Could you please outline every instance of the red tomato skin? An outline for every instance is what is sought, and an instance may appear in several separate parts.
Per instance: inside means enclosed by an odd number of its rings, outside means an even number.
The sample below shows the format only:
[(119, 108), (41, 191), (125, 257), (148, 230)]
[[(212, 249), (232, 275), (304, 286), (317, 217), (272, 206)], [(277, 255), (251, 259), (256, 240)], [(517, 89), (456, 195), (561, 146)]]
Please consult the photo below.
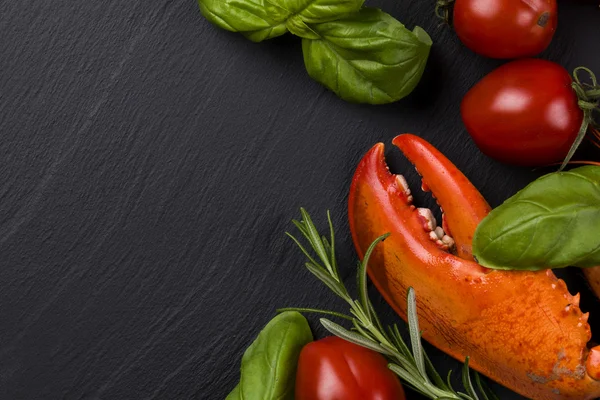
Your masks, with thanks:
[(523, 166), (541, 166), (561, 161), (565, 158), (579, 131), (583, 120), (583, 112), (578, 106), (578, 99), (573, 89), (571, 76), (562, 66), (549, 61), (537, 59), (525, 59), (508, 63), (491, 72), (472, 88), (463, 98), (461, 106), (461, 115), (467, 130), (481, 151), (488, 156), (505, 163)]
[(295, 391), (295, 400), (405, 400), (404, 391), (397, 376), (387, 368), (387, 362), (383, 355), (333, 336), (307, 344), (301, 352), (298, 364)]
[(456, 0), (454, 5), (453, 24), (456, 32), (461, 41), (474, 52), (490, 58), (509, 59), (535, 56), (547, 48), (552, 39), (557, 27), (557, 5), (556, 0)]

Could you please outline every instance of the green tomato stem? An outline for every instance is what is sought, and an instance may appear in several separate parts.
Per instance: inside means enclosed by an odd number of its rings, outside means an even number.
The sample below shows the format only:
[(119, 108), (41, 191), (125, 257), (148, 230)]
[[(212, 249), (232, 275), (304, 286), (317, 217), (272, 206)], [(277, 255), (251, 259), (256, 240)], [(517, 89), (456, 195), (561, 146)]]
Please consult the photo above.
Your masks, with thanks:
[[(583, 112), (583, 118), (581, 126), (576, 138), (573, 143), (568, 153), (559, 169), (560, 172), (568, 165), (571, 159), (587, 134), (590, 126), (595, 126), (594, 112), (600, 112), (600, 86), (594, 73), (589, 69), (585, 67), (579, 67), (574, 70), (572, 87), (576, 94), (579, 100), (578, 105)], [(589, 76), (589, 80), (591, 84), (587, 83), (583, 83), (579, 76), (580, 71), (586, 72)]]
[(452, 12), (455, 0), (437, 0), (436, 2), (435, 13), (437, 17), (443, 20), (446, 24), (451, 25), (451, 20)]

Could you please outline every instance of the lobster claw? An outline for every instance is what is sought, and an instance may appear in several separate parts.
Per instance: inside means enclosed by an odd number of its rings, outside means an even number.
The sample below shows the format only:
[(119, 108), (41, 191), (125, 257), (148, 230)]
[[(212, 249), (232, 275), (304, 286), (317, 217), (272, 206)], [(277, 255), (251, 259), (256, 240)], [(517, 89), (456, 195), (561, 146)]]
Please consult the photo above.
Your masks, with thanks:
[(591, 287), (597, 296), (600, 298), (600, 266), (596, 266), (598, 267), (584, 269), (584, 272), (589, 283)]
[(491, 209), (484, 198), (458, 169), (430, 144), (414, 135), (405, 134), (395, 138), (393, 142), (415, 166), (423, 179), (423, 189), (430, 189), (443, 209), (443, 227), (439, 227), (429, 210), (416, 208), (412, 203), (412, 196), (404, 177), (390, 173), (385, 162), (383, 144), (377, 144), (364, 156), (354, 175), (349, 198), (349, 219), (354, 244), (361, 259), (374, 239), (385, 233), (392, 233), (373, 253), (369, 265), (370, 278), (389, 304), (406, 320), (406, 295), (408, 287), (413, 287), (419, 298), (418, 311), (424, 338), (443, 351), (460, 360), (469, 356), (472, 367), (516, 392), (533, 399), (595, 399), (600, 397), (600, 346), (588, 349), (591, 333), (586, 314), (579, 309), (579, 295), (571, 296), (565, 284), (550, 271), (505, 271), (489, 270), (474, 262), (471, 250), (471, 241), (477, 225)]

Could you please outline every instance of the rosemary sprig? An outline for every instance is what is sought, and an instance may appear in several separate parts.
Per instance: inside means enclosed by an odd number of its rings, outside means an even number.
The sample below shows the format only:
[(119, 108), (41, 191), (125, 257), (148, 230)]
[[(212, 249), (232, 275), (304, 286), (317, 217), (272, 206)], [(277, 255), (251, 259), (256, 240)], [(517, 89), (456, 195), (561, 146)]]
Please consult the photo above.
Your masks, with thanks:
[(321, 324), (331, 333), (348, 341), (370, 349), (382, 354), (391, 362), (387, 366), (400, 377), (404, 385), (431, 399), (440, 400), (499, 400), (497, 396), (484, 385), (478, 373), (474, 372), (475, 386), (472, 382), (468, 356), (465, 361), (462, 373), (462, 380), (465, 393), (455, 391), (450, 384), (451, 370), (445, 382), (436, 371), (422, 346), (417, 314), (416, 297), (413, 288), (408, 288), (407, 303), (408, 326), (410, 335), (410, 347), (405, 343), (396, 324), (385, 330), (376, 314), (367, 292), (367, 268), (369, 259), (376, 246), (388, 236), (387, 234), (376, 239), (368, 249), (363, 260), (359, 265), (357, 274), (358, 282), (358, 300), (353, 300), (340, 278), (336, 262), (334, 241), (335, 235), (330, 213), (327, 213), (330, 233), (329, 239), (319, 233), (308, 213), (301, 208), (302, 220), (293, 222), (317, 257), (313, 257), (297, 238), (290, 234), (286, 233), (299, 247), (308, 259), (305, 267), (337, 295), (350, 305), (350, 315), (324, 310), (308, 308), (288, 308), (277, 310), (281, 312), (290, 310), (321, 313), (350, 320), (354, 326), (349, 330), (325, 318), (320, 319)]

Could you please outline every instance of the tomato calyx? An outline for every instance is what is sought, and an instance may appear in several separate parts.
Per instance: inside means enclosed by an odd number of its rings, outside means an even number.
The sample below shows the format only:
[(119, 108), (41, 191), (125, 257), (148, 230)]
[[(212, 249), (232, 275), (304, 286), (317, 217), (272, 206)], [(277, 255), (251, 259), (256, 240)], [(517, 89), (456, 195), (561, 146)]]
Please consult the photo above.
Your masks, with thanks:
[(436, 2), (435, 13), (437, 17), (445, 22), (446, 24), (451, 25), (452, 10), (454, 5), (455, 0), (437, 0)]
[[(591, 131), (593, 136), (592, 141), (597, 147), (600, 147), (600, 125), (597, 124), (594, 118), (594, 113), (600, 112), (600, 86), (594, 73), (589, 69), (585, 67), (579, 67), (574, 70), (572, 87), (576, 94), (579, 100), (578, 105), (583, 112), (583, 118), (580, 130), (561, 166), (558, 171), (563, 170), (569, 163), (572, 157), (589, 131)], [(578, 74), (583, 71), (588, 74), (590, 83), (582, 82)]]

